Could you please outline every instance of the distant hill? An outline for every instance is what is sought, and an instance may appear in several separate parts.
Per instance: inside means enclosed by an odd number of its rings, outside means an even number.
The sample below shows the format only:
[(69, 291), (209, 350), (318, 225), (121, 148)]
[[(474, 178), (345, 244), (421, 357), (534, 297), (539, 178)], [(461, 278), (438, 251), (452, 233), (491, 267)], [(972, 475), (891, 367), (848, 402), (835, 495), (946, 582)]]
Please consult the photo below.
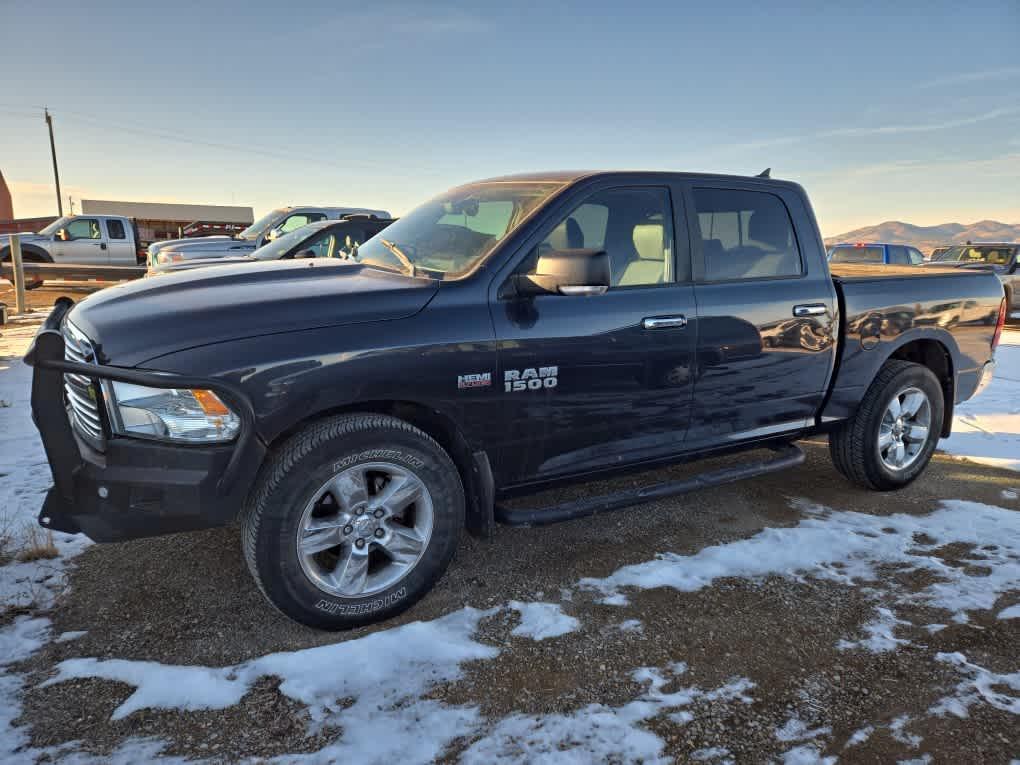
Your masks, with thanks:
[(935, 247), (954, 244), (963, 244), (969, 241), (995, 241), (1020, 242), (1020, 224), (1007, 224), (991, 220), (984, 220), (968, 225), (950, 223), (928, 226), (920, 226), (898, 221), (889, 221), (873, 226), (858, 229), (836, 236), (825, 238), (825, 245), (850, 242), (878, 242), (908, 244), (916, 247), (926, 254), (930, 253)]

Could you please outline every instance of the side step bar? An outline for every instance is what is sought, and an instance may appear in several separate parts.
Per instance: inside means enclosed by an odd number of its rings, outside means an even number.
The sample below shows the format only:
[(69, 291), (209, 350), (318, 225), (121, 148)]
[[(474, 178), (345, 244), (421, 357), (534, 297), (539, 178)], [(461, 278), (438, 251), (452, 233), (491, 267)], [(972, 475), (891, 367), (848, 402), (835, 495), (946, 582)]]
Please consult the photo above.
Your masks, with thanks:
[(770, 459), (758, 459), (732, 467), (702, 473), (683, 480), (660, 482), (635, 489), (631, 489), (546, 507), (513, 509), (500, 505), (495, 506), (495, 520), (503, 524), (513, 526), (545, 525), (617, 510), (637, 504), (683, 494), (710, 487), (726, 484), (783, 470), (797, 466), (805, 461), (805, 453), (793, 443), (773, 448), (777, 455)]

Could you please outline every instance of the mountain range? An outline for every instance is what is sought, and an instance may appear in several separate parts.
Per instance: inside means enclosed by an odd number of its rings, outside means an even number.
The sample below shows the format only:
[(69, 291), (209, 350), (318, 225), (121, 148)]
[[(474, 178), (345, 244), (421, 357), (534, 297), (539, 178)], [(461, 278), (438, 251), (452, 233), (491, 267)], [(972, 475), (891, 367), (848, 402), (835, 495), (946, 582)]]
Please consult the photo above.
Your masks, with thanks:
[(930, 226), (920, 226), (898, 221), (888, 221), (872, 226), (861, 228), (824, 239), (826, 246), (837, 243), (858, 242), (877, 242), (913, 245), (927, 255), (936, 247), (955, 244), (964, 244), (968, 241), (1020, 242), (1020, 224), (1007, 224), (991, 220), (983, 220), (972, 224), (948, 223)]

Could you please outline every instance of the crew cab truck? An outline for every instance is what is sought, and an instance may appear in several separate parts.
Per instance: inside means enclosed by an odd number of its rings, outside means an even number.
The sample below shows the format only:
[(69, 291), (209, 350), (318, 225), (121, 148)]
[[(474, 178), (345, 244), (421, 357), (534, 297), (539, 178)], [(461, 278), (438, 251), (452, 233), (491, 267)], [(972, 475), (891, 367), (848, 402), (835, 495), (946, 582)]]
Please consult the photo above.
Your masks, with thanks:
[(247, 255), (278, 237), (284, 235), (310, 223), (323, 220), (337, 220), (349, 215), (362, 214), (384, 219), (392, 217), (387, 211), (363, 208), (344, 207), (290, 206), (273, 210), (234, 236), (217, 235), (158, 241), (150, 244), (147, 250), (147, 265), (155, 268), (158, 264), (190, 259), (237, 256)]
[[(134, 220), (123, 216), (97, 215), (62, 216), (37, 233), (19, 234), (24, 262), (135, 266), (145, 260)], [(11, 258), (9, 237), (3, 235), (0, 239), (0, 262)]]
[[(314, 628), (345, 629), (387, 618), (411, 606), (437, 583), (453, 556), (463, 528), (485, 536), (495, 523), (540, 524), (575, 518), (800, 464), (797, 439), (825, 432), (836, 469), (853, 483), (873, 490), (895, 490), (918, 478), (950, 425), (954, 405), (977, 394), (990, 379), (1005, 310), (1002, 286), (992, 272), (864, 266), (829, 267), (808, 198), (799, 185), (774, 179), (649, 172), (540, 173), (466, 184), (429, 200), (363, 244), (353, 260), (300, 259), (195, 270), (116, 286), (73, 304), (62, 298), (42, 327), (25, 359), (34, 366), (32, 406), (55, 480), (39, 516), (43, 526), (107, 541), (242, 522), (241, 544), (260, 591), (283, 613)], [(504, 499), (563, 483), (736, 451), (750, 452), (738, 466), (557, 506), (506, 507)]]

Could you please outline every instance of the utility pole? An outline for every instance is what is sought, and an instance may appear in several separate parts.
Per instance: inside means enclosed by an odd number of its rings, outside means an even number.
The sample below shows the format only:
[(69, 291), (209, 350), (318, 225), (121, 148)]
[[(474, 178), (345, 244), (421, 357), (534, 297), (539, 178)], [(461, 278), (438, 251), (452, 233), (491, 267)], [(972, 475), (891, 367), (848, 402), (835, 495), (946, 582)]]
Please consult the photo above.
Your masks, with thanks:
[(45, 116), (45, 120), (48, 126), (51, 151), (56, 189), (56, 195), (58, 206), (58, 216), (63, 216), (62, 207), (62, 202), (58, 169), (53, 132), (52, 118), (48, 111), (48, 108), (44, 108)]

